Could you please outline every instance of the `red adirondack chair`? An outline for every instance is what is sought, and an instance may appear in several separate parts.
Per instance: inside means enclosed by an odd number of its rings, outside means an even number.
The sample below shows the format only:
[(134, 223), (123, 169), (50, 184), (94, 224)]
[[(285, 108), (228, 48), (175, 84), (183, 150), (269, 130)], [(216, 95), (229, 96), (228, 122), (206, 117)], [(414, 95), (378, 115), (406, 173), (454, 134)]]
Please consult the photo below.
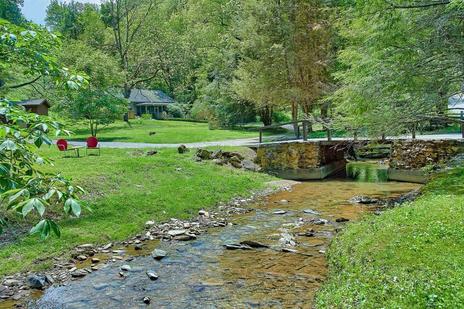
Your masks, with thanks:
[(67, 152), (71, 151), (75, 153), (78, 158), (80, 155), (79, 151), (79, 147), (69, 147), (69, 145), (67, 141), (63, 139), (59, 139), (57, 142), (57, 146), (59, 150), (59, 151), (67, 153)]
[(100, 150), (99, 143), (97, 138), (92, 136), (87, 139), (86, 156), (88, 151), (89, 150), (98, 150), (98, 154), (100, 157)]

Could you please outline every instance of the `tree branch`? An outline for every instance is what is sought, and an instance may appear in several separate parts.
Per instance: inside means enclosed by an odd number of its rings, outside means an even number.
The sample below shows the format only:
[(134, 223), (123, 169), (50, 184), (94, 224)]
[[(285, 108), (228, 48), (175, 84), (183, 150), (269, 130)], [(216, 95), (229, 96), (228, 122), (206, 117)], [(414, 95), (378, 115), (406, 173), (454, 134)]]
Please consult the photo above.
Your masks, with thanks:
[(33, 78), (35, 79), (19, 84), (6, 87), (10, 89), (15, 89), (23, 87), (34, 83), (38, 81), (42, 76), (42, 75), (37, 76), (39, 77)]

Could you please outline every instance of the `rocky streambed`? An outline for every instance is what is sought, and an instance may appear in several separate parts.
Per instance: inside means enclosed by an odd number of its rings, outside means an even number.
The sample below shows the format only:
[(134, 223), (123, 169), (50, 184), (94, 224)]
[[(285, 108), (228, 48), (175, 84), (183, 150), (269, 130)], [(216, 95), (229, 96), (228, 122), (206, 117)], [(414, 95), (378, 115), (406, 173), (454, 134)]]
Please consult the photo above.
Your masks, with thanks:
[[(147, 222), (146, 232), (122, 244), (109, 244), (104, 247), (83, 246), (74, 258), (79, 262), (64, 267), (67, 275), (73, 279), (54, 284), (42, 294), (24, 304), (31, 308), (151, 308), (282, 307), (295, 307), (310, 308), (315, 293), (326, 277), (327, 269), (325, 254), (331, 239), (346, 224), (356, 220), (366, 211), (376, 211), (384, 205), (379, 201), (392, 200), (418, 187), (417, 185), (404, 183), (364, 183), (331, 180), (327, 181), (303, 183), (295, 186), (291, 191), (281, 191), (243, 208), (242, 201), (236, 201), (236, 205), (225, 206), (217, 212), (200, 212), (197, 220), (187, 221), (174, 220), (163, 225)], [(355, 196), (364, 196), (369, 198), (352, 198)]]

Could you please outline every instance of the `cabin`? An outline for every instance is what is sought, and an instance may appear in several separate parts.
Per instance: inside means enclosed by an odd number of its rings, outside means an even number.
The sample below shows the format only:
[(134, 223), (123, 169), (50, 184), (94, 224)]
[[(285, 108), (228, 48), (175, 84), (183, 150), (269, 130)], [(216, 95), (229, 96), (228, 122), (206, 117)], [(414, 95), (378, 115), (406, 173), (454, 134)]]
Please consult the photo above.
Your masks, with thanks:
[(136, 89), (132, 89), (130, 95), (129, 99), (132, 111), (138, 116), (145, 114), (151, 114), (153, 119), (160, 119), (165, 117), (169, 105), (176, 103), (175, 100), (170, 97), (162, 91), (158, 90)]
[(41, 115), (47, 116), (50, 105), (46, 99), (34, 99), (30, 100), (26, 100), (18, 102), (15, 103), (18, 105), (23, 106), (26, 110), (26, 111)]

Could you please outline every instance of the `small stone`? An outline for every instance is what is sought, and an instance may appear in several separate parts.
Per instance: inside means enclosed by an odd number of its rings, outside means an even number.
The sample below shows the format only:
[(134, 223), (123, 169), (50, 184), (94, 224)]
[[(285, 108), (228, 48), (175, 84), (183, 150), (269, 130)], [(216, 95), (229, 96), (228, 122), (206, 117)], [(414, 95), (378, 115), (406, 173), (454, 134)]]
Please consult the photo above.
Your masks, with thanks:
[(345, 218), (341, 217), (343, 218), (337, 218), (336, 221), (337, 223), (341, 223), (351, 221), (349, 219)]
[(184, 230), (171, 230), (166, 233), (170, 236), (174, 236), (173, 237), (185, 234), (188, 231)]
[(266, 245), (258, 242), (257, 241), (247, 240), (239, 243), (242, 245), (248, 246), (252, 248), (268, 248), (270, 247)]
[(3, 284), (4, 285), (8, 287), (18, 286), (21, 285), (21, 281), (14, 279), (8, 279), (4, 281)]
[(146, 227), (150, 227), (156, 224), (154, 223), (156, 222), (150, 220), (149, 222), (148, 220), (145, 224)]
[(298, 251), (294, 249), (288, 248), (282, 248), (281, 250), (282, 252), (291, 253), (297, 253)]
[(153, 281), (157, 280), (159, 277), (155, 272), (151, 271), (147, 271), (146, 273), (149, 279)]
[(143, 245), (141, 244), (136, 244), (134, 247), (134, 249), (138, 251), (143, 249)]
[(152, 257), (157, 260), (160, 260), (166, 257), (167, 255), (168, 254), (164, 251), (159, 249), (154, 249), (152, 253)]
[(189, 152), (189, 150), (186, 145), (180, 145), (178, 148), (178, 152), (179, 154), (183, 154)]
[(144, 297), (143, 300), (144, 303), (148, 305), (149, 303), (150, 305), (151, 301), (150, 297)]
[(173, 238), (174, 240), (181, 241), (188, 241), (196, 239), (196, 236), (191, 234), (186, 234), (184, 235), (180, 235)]
[(95, 264), (100, 262), (100, 259), (93, 257), (91, 260), (92, 263)]
[(279, 201), (279, 204), (287, 204), (290, 202), (287, 200), (283, 199)]
[(125, 276), (125, 274), (121, 271), (120, 273), (119, 271), (119, 276), (124, 278)]
[(311, 223), (315, 225), (324, 225), (329, 222), (327, 221), (329, 220), (322, 219), (321, 218), (317, 219), (311, 220)]
[(130, 271), (131, 270), (131, 266), (127, 265), (127, 264), (123, 265), (122, 265), (120, 269), (123, 271)]
[(30, 287), (34, 289), (42, 289), (47, 286), (48, 281), (46, 277), (47, 276), (39, 275), (32, 275), (28, 277), (27, 280), (29, 287)]
[(102, 248), (103, 250), (107, 250), (111, 248), (113, 245), (112, 243), (109, 243)]
[(209, 212), (208, 212), (204, 210), (201, 210), (197, 213), (201, 216), (209, 217)]
[(274, 211), (273, 214), (278, 215), (283, 215), (287, 213), (287, 211), (283, 210), (276, 210), (278, 211)]
[(84, 255), (80, 255), (75, 258), (80, 261), (85, 261), (87, 258), (88, 257)]
[(228, 250), (251, 250), (252, 248), (250, 246), (238, 244), (227, 244), (223, 246)]
[(73, 271), (71, 274), (72, 277), (75, 278), (81, 278), (87, 275), (89, 273), (85, 270), (83, 269), (80, 269)]
[(94, 248), (94, 245), (92, 244), (82, 244), (84, 245), (79, 245), (78, 248), (85, 249), (90, 249)]
[(321, 214), (320, 213), (314, 210), (310, 209), (306, 209), (303, 211), (305, 214), (317, 215)]

